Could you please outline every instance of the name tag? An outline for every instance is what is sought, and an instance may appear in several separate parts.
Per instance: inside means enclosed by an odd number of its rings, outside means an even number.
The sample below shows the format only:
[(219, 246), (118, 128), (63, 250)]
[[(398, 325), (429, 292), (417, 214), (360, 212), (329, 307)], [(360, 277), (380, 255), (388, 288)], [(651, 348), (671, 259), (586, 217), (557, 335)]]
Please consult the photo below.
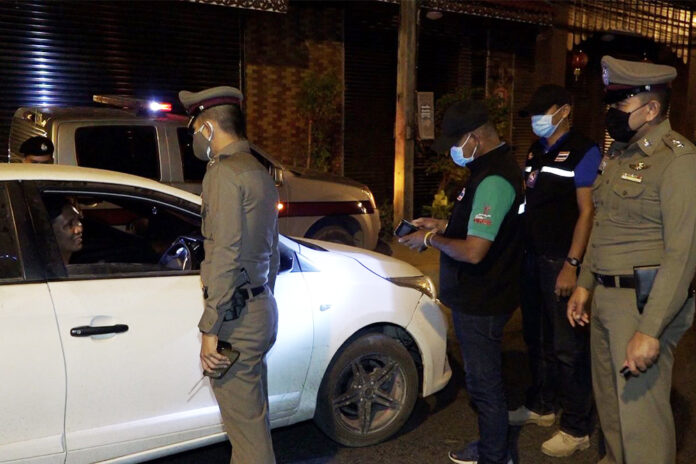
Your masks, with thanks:
[(621, 179), (637, 183), (642, 183), (642, 176), (634, 174), (628, 173), (624, 173), (621, 175)]

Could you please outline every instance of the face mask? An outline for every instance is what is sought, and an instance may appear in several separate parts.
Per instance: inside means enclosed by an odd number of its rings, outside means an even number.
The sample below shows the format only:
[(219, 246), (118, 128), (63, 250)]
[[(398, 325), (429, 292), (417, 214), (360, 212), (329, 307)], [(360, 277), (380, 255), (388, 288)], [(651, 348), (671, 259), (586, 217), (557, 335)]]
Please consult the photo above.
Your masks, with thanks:
[[(194, 155), (201, 160), (206, 162), (211, 160), (212, 156), (210, 143), (213, 137), (214, 130), (212, 125), (210, 122), (206, 122), (197, 129), (193, 134), (192, 146)], [(202, 129), (207, 126), (210, 132), (210, 137), (206, 138), (203, 134)]]
[(461, 167), (465, 166), (470, 162), (474, 160), (475, 154), (478, 148), (478, 143), (472, 153), (470, 157), (464, 157), (463, 152), (463, 146), (467, 144), (471, 136), (471, 133), (465, 141), (461, 146), (452, 146), (450, 150), (450, 154), (452, 159), (454, 163)]
[(533, 131), (536, 135), (540, 137), (547, 138), (553, 134), (556, 130), (563, 118), (555, 125), (552, 123), (553, 117), (564, 107), (560, 107), (557, 111), (550, 115), (536, 115), (532, 116), (532, 127)]
[(625, 112), (615, 108), (610, 108), (607, 113), (605, 122), (607, 131), (612, 138), (617, 141), (626, 143), (630, 141), (637, 132), (647, 121), (634, 130), (629, 126), (629, 119), (632, 113), (640, 109), (648, 103), (642, 105), (631, 112)]

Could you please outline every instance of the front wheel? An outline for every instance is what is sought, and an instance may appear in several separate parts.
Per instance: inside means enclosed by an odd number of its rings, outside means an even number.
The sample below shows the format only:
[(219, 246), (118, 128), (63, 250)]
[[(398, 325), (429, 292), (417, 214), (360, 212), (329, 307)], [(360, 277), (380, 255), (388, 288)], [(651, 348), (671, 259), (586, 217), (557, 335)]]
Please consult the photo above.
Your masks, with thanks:
[(418, 389), (418, 374), (414, 361), (400, 342), (382, 334), (375, 333), (365, 335), (351, 342), (330, 365), (324, 376), (319, 392), (315, 420), (318, 426), (332, 439), (345, 446), (358, 447), (372, 445), (388, 439), (402, 427), (409, 417), (414, 407)]

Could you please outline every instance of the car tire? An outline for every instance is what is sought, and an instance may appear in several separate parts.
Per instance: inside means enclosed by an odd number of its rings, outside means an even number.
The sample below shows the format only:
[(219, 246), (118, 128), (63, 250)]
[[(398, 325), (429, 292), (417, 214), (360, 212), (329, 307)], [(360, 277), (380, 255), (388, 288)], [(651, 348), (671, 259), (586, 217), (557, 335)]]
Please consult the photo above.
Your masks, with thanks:
[(368, 446), (384, 441), (396, 433), (408, 419), (413, 410), (418, 395), (419, 377), (415, 362), (402, 344), (394, 339), (380, 333), (372, 333), (360, 337), (353, 341), (336, 356), (326, 371), (319, 390), (315, 418), (315, 422), (323, 432), (335, 441), (345, 446), (356, 447)]
[(351, 232), (341, 225), (333, 224), (328, 224), (320, 228), (315, 232), (312, 233), (310, 238), (352, 246), (356, 246), (355, 238)]

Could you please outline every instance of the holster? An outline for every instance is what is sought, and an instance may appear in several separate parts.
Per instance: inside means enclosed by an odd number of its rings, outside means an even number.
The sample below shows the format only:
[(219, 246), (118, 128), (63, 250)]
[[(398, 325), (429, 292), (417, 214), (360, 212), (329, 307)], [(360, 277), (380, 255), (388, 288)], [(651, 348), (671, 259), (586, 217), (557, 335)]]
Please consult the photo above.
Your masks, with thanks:
[(637, 309), (641, 315), (649, 297), (655, 278), (660, 267), (659, 265), (652, 265), (650, 266), (646, 266), (634, 267), (634, 276)]
[(242, 311), (246, 305), (246, 301), (250, 298), (248, 292), (242, 291), (242, 287), (249, 284), (250, 280), (246, 271), (243, 267), (234, 282), (234, 291), (229, 301), (220, 309), (225, 311), (223, 321), (228, 321), (236, 319), (240, 317)]

